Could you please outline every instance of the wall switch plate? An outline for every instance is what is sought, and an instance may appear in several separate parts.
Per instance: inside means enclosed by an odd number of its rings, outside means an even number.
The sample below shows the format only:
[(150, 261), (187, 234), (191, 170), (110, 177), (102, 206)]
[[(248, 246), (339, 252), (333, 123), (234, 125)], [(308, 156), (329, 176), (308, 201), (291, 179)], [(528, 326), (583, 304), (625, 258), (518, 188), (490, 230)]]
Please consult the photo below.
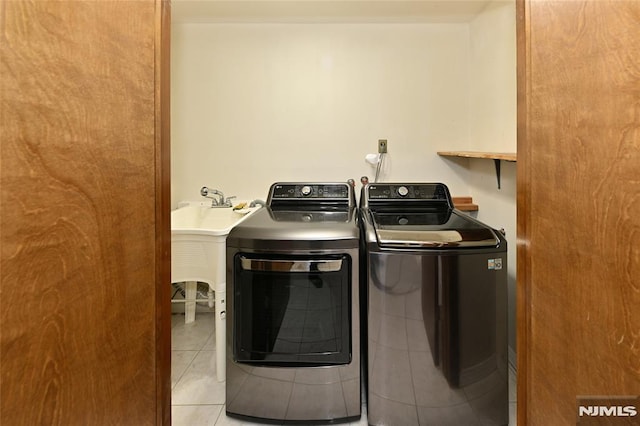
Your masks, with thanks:
[(378, 140), (378, 153), (387, 153), (387, 140), (385, 139), (382, 139)]

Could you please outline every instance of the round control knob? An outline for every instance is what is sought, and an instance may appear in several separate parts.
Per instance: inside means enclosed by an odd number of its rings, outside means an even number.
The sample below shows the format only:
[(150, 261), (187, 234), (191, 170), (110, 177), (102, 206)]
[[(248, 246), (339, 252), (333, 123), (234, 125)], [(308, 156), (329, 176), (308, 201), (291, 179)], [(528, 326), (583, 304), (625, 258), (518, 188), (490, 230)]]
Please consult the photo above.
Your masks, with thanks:
[(405, 197), (409, 192), (409, 191), (406, 186), (401, 186), (397, 189), (397, 193), (402, 197)]
[(301, 193), (303, 196), (307, 196), (311, 194), (312, 190), (310, 186), (303, 186), (301, 189)]

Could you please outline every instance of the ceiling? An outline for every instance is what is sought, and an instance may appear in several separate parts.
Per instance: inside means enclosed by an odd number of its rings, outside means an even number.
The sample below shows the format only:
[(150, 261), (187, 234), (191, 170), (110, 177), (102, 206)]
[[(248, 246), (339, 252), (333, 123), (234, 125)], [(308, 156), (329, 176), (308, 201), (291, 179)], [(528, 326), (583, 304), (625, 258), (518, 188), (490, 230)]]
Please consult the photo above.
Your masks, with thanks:
[(468, 22), (484, 9), (490, 1), (484, 0), (309, 0), (286, 0), (282, 1), (262, 0), (172, 0), (172, 21), (176, 23), (370, 23), (453, 23)]

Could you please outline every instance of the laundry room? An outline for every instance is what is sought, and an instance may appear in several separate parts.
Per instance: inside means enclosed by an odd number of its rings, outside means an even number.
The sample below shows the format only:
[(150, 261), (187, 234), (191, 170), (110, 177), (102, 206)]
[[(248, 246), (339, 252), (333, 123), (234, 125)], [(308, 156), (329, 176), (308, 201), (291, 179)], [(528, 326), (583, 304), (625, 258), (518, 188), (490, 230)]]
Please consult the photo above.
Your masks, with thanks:
[[(206, 1), (174, 0), (172, 4), (171, 43), (171, 202), (173, 210), (183, 201), (204, 200), (199, 191), (204, 185), (240, 200), (266, 199), (273, 182), (344, 182), (354, 178), (358, 198), (361, 176), (381, 182), (442, 182), (454, 196), (470, 196), (478, 209), (473, 216), (492, 227), (504, 230), (509, 245), (506, 266), (508, 273), (509, 362), (515, 367), (516, 185), (516, 21), (514, 1)], [(378, 157), (378, 140), (387, 140), (387, 154)], [(478, 159), (454, 155), (473, 151)], [(494, 153), (509, 153), (508, 157), (496, 159)]]

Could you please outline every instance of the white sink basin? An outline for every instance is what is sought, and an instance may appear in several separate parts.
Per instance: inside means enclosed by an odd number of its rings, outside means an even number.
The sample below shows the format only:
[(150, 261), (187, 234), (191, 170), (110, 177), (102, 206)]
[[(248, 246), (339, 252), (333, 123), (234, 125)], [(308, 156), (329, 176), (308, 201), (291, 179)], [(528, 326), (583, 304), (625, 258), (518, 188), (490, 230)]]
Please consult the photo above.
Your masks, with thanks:
[(172, 234), (197, 234), (215, 236), (224, 236), (228, 235), (232, 228), (241, 222), (260, 208), (260, 206), (238, 210), (230, 208), (216, 208), (193, 205), (189, 205), (178, 209), (171, 212), (171, 226)]
[(225, 324), (226, 312), (226, 239), (231, 229), (258, 210), (260, 206), (235, 211), (231, 208), (216, 208), (191, 204), (173, 211), (171, 215), (171, 229), (172, 233), (171, 250), (171, 282), (185, 282), (185, 322), (189, 323), (195, 321), (195, 305), (197, 282), (208, 283), (210, 290), (208, 294), (209, 306), (214, 306), (213, 294), (215, 293), (216, 374), (219, 381), (224, 381), (226, 377), (226, 328)]

